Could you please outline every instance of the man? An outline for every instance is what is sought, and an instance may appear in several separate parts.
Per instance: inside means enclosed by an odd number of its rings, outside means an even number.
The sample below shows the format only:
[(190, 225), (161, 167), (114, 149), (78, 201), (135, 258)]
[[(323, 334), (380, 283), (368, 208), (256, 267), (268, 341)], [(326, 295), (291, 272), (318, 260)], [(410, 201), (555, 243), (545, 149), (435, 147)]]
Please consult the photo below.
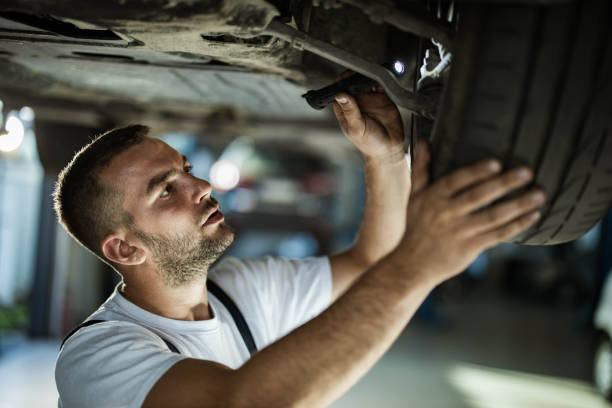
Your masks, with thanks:
[[(227, 258), (209, 271), (209, 267), (233, 241), (233, 231), (226, 225), (208, 183), (192, 176), (186, 158), (159, 140), (146, 138), (146, 127), (135, 126), (108, 132), (80, 151), (60, 175), (55, 194), (56, 209), (61, 223), (77, 240), (122, 274), (123, 281), (105, 304), (88, 319), (105, 322), (81, 328), (64, 344), (56, 364), (56, 379), (62, 407), (117, 407), (284, 407), (291, 406), (320, 407), (329, 405), (360, 379), (392, 344), (428, 293), (438, 284), (462, 271), (480, 252), (524, 230), (537, 220), (544, 195), (535, 189), (504, 203), (487, 206), (516, 188), (528, 184), (533, 174), (523, 167), (501, 174), (500, 162), (489, 160), (461, 169), (412, 195), (410, 206), (411, 168), (404, 155), (401, 123), (398, 112), (381, 90), (354, 98), (346, 94), (339, 94), (333, 108), (342, 130), (363, 154), (368, 196), (359, 233), (353, 247), (342, 254), (298, 261), (277, 258), (243, 261)], [(251, 357), (233, 318), (221, 301), (205, 289), (209, 277), (226, 291), (244, 315), (259, 351)], [(414, 167), (414, 184), (421, 189), (426, 183), (427, 150), (422, 151)]]

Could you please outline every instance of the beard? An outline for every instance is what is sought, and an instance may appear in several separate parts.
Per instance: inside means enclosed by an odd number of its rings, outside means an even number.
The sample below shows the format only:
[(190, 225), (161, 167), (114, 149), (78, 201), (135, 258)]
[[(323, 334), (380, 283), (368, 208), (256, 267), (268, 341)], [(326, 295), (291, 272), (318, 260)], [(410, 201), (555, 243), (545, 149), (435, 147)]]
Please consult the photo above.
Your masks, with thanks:
[(194, 242), (193, 235), (185, 234), (178, 234), (169, 236), (152, 234), (133, 228), (134, 234), (147, 244), (153, 255), (153, 261), (159, 274), (166, 286), (173, 288), (184, 286), (192, 282), (206, 278), (209, 267), (230, 247), (234, 240), (234, 230), (224, 222), (218, 226), (217, 236), (209, 237), (204, 236)]

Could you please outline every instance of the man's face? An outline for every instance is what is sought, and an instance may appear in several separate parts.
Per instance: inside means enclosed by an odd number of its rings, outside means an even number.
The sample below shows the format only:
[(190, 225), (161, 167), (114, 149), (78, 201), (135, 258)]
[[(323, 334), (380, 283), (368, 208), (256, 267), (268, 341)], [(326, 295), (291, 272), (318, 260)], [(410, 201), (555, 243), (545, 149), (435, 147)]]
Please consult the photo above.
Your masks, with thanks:
[(207, 269), (233, 242), (234, 232), (225, 222), (216, 200), (211, 197), (211, 187), (209, 183), (190, 174), (191, 167), (186, 158), (163, 142), (155, 139), (148, 138), (143, 142), (130, 148), (113, 159), (108, 168), (104, 170), (100, 176), (102, 183), (117, 187), (124, 195), (123, 209), (134, 217), (134, 223), (128, 227), (134, 235), (142, 241), (148, 255), (167, 286), (174, 287), (182, 286), (205, 276)]

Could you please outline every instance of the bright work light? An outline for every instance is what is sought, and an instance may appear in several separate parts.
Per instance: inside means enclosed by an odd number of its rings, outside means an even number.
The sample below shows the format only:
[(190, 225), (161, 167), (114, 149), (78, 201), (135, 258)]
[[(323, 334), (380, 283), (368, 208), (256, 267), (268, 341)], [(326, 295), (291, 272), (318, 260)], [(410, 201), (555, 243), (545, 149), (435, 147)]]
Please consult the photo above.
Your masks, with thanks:
[(396, 73), (399, 74), (403, 74), (405, 70), (405, 66), (404, 65), (401, 61), (397, 60), (393, 63), (393, 68)]

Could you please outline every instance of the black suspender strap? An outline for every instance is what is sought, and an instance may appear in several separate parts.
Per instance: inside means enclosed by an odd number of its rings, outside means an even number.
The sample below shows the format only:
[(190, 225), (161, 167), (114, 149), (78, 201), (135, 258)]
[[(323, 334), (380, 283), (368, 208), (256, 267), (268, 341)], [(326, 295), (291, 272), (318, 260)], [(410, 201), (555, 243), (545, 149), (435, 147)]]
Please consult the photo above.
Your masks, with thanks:
[(225, 291), (214, 282), (207, 278), (207, 290), (211, 293), (222, 303), (231, 314), (238, 329), (251, 355), (255, 353), (257, 349), (253, 336), (243, 315), (235, 303), (225, 292)]
[[(75, 328), (69, 333), (65, 336), (60, 346), (60, 351), (66, 341), (80, 329), (86, 327), (105, 322), (105, 320), (90, 320), (84, 322)], [(167, 346), (169, 350), (175, 353), (180, 354), (178, 350), (175, 345), (163, 337), (158, 335), (164, 342)]]
[[(210, 280), (207, 280), (207, 290), (211, 293), (225, 306), (232, 316), (250, 354), (252, 355), (258, 350), (251, 332), (243, 315), (232, 299), (214, 282)], [(105, 320), (90, 320), (82, 323), (67, 334), (62, 341), (60, 348), (61, 349), (66, 341), (80, 329), (86, 327), (105, 322)], [(170, 351), (180, 354), (175, 345), (161, 336), (160, 337), (166, 344)]]

